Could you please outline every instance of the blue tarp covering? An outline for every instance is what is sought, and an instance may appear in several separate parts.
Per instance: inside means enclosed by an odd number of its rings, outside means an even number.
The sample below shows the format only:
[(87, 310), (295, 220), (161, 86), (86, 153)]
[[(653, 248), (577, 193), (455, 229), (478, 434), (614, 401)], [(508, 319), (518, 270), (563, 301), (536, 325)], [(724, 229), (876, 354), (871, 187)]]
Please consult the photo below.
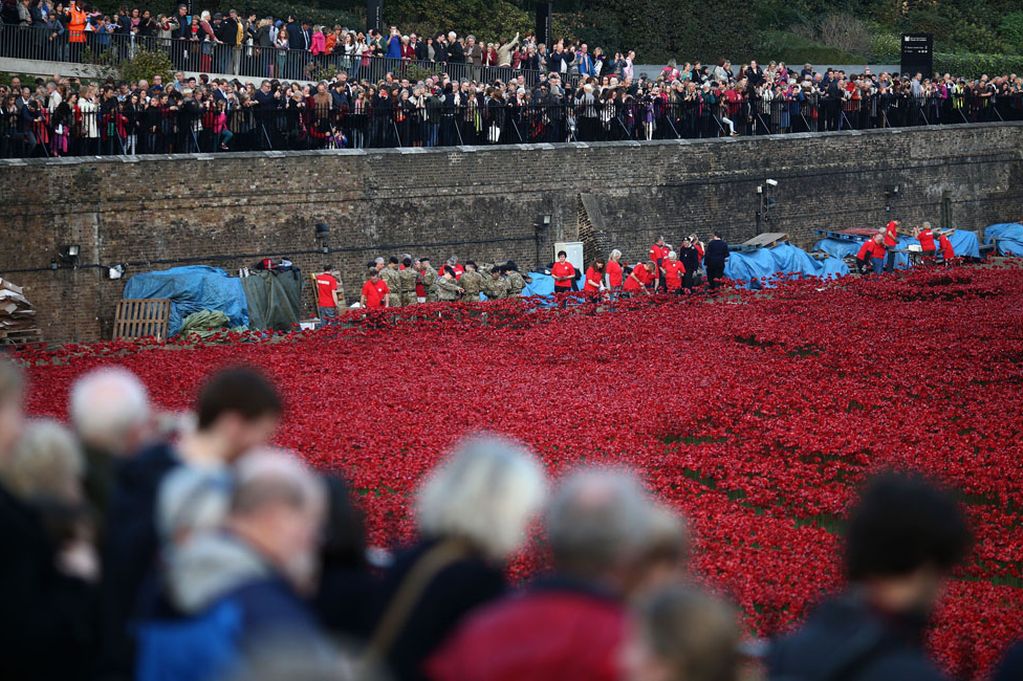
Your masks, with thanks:
[[(864, 240), (854, 241), (826, 238), (815, 243), (815, 250), (820, 250), (836, 258), (855, 257)], [(975, 232), (957, 230), (948, 236), (956, 256), (980, 258), (979, 241)], [(896, 268), (908, 268), (908, 255), (904, 253), (897, 253), (896, 258)], [(910, 245), (919, 245), (919, 241), (913, 238), (904, 236), (899, 239), (899, 248), (905, 248)]]
[(731, 253), (726, 263), (724, 274), (729, 279), (747, 282), (747, 288), (758, 288), (770, 284), (770, 280), (776, 279), (780, 275), (794, 275), (811, 276), (825, 279), (849, 275), (849, 269), (841, 259), (832, 256), (822, 261), (814, 258), (801, 249), (786, 243), (782, 243), (772, 248), (762, 248), (743, 253)]
[(169, 335), (176, 335), (181, 328), (183, 319), (192, 313), (203, 310), (220, 310), (228, 316), (232, 327), (242, 326), (247, 327), (249, 323), (246, 299), (240, 279), (229, 277), (224, 270), (205, 266), (184, 266), (161, 271), (148, 272), (136, 275), (127, 280), (123, 294), (123, 298), (167, 298), (171, 300), (171, 309), (168, 330)]
[(521, 293), (522, 296), (548, 296), (553, 295), (554, 289), (554, 281), (552, 276), (538, 272), (530, 272), (528, 275), (532, 281), (528, 283)]
[(993, 243), (997, 237), (997, 252), (1001, 255), (1023, 256), (1023, 224), (1017, 223), (999, 223), (987, 227), (984, 232), (984, 243)]

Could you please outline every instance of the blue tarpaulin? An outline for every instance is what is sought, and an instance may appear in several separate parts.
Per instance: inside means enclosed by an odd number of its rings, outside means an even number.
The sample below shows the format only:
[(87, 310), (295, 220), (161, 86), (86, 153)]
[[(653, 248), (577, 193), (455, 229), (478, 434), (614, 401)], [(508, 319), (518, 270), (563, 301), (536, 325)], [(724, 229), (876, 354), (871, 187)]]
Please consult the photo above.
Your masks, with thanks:
[(538, 272), (530, 272), (528, 276), (532, 279), (526, 286), (521, 293), (522, 296), (549, 296), (554, 294), (554, 281), (552, 276)]
[(849, 269), (840, 258), (830, 257), (823, 260), (817, 260), (801, 249), (786, 243), (782, 243), (772, 248), (762, 248), (749, 252), (731, 253), (726, 263), (724, 274), (727, 278), (745, 282), (748, 288), (758, 288), (771, 285), (771, 281), (783, 276), (809, 276), (826, 279), (849, 275)]
[(987, 227), (984, 232), (984, 244), (997, 243), (997, 251), (999, 255), (1023, 256), (1023, 224), (1017, 223), (999, 223)]
[(229, 277), (224, 270), (205, 266), (184, 266), (161, 271), (148, 272), (136, 275), (127, 280), (123, 294), (123, 298), (166, 298), (172, 300), (167, 334), (174, 335), (180, 331), (183, 319), (192, 313), (204, 310), (219, 310), (228, 316), (231, 327), (247, 327), (249, 323), (246, 299), (240, 279)]
[[(854, 257), (865, 239), (856, 241), (826, 238), (815, 243), (815, 250), (819, 250), (837, 258)], [(956, 256), (980, 258), (979, 241), (975, 232), (957, 230), (950, 234), (949, 238)], [(908, 267), (908, 255), (904, 253), (896, 253), (896, 268), (903, 269)], [(919, 245), (919, 241), (910, 237), (902, 236), (899, 240), (898, 248), (903, 249), (910, 245)]]

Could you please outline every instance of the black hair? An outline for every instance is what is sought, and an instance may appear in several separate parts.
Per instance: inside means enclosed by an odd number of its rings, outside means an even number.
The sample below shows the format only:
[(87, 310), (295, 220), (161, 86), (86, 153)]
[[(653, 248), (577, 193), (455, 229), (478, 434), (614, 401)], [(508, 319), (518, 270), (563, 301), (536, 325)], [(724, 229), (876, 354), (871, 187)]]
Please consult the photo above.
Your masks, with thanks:
[(329, 272), (335, 270), (335, 266), (331, 264), (327, 264), (329, 265), (324, 265), (323, 269), (325, 272)]
[(562, 250), (557, 252), (557, 257), (566, 256), (567, 258), (567, 254), (566, 251)]
[(202, 387), (199, 394), (196, 407), (198, 421), (197, 426), (200, 431), (210, 427), (226, 413), (236, 413), (248, 421), (254, 421), (265, 416), (279, 416), (283, 410), (282, 400), (274, 385), (267, 377), (256, 369), (245, 367), (235, 367), (222, 370), (211, 376)]
[(411, 267), (413, 263), (413, 262), (412, 258), (408, 257), (404, 258), (404, 259), (402, 264), (406, 267)]
[(389, 259), (389, 263), (394, 264), (399, 264), (399, 260), (396, 256), (391, 256)]
[(868, 483), (859, 502), (851, 512), (846, 535), (845, 566), (849, 579), (854, 581), (872, 577), (900, 576), (909, 574), (922, 567), (932, 565), (943, 571), (951, 570), (964, 556), (970, 545), (971, 536), (964, 517), (955, 500), (946, 492), (919, 475), (889, 472), (876, 477)]

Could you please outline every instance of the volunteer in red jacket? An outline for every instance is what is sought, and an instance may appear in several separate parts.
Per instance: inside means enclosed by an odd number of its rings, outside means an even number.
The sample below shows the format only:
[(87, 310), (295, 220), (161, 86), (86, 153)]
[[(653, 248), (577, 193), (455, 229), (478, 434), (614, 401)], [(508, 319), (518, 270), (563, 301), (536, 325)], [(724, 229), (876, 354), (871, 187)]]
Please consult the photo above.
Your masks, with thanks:
[(554, 280), (554, 294), (569, 293), (572, 289), (572, 285), (575, 275), (575, 269), (571, 263), (567, 261), (567, 254), (564, 250), (557, 253), (557, 260), (553, 265), (551, 269), (551, 273)]
[(871, 263), (875, 243), (874, 236), (865, 240), (856, 254), (857, 267), (860, 274), (865, 274), (873, 269), (872, 261)]
[(884, 265), (884, 270), (889, 272), (893, 271), (895, 263), (896, 249), (898, 245), (898, 229), (901, 225), (901, 221), (897, 220), (892, 220), (887, 223), (884, 233), (883, 241), (886, 251), (887, 259)]
[(881, 274), (884, 269), (885, 257), (888, 251), (885, 245), (885, 239), (883, 235), (879, 233), (873, 236), (867, 243), (870, 244), (869, 255), (873, 268), (874, 274)]
[(680, 294), (682, 290), (683, 279), (686, 269), (679, 259), (676, 251), (670, 251), (668, 254), (663, 266), (664, 276), (666, 284), (666, 288), (669, 293)]
[(632, 295), (636, 295), (640, 293), (650, 293), (646, 287), (649, 280), (652, 276), (648, 272), (645, 264), (641, 262), (636, 264), (630, 273), (624, 279), (623, 289), (626, 294)]
[(654, 272), (656, 272), (662, 288), (664, 283), (663, 278), (663, 265), (671, 249), (666, 246), (664, 237), (660, 236), (656, 242), (650, 247), (649, 254), (649, 259), (655, 266)]
[(950, 241), (945, 233), (940, 233), (938, 238), (939, 245), (941, 249), (943, 259), (946, 264), (950, 264), (955, 257), (954, 249)]
[(921, 246), (923, 258), (930, 260), (934, 257), (936, 252), (935, 238), (930, 222), (924, 222), (921, 227), (916, 236)]
[(592, 262), (586, 271), (585, 276), (585, 282), (583, 290), (590, 297), (596, 298), (603, 287), (603, 283), (605, 266), (603, 260), (598, 258)]
[(390, 291), (386, 282), (381, 279), (379, 271), (374, 267), (369, 270), (369, 277), (363, 286), (361, 294), (361, 304), (364, 308), (373, 309), (380, 309), (389, 307), (389, 295)]
[(338, 282), (331, 272), (333, 268), (329, 267), (323, 272), (314, 276), (317, 293), (317, 299), (318, 315), (320, 319), (325, 321), (337, 318), (339, 303), (337, 292), (338, 286)]
[(621, 261), (622, 253), (619, 249), (613, 249), (605, 267), (607, 278), (607, 287), (614, 293), (619, 292), (623, 286), (624, 280), (624, 273)]

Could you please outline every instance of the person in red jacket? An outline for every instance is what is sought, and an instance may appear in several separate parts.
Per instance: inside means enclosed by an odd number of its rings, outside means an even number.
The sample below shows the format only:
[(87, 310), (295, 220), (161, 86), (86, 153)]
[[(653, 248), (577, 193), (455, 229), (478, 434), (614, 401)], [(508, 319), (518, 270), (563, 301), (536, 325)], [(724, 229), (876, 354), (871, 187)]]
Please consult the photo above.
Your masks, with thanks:
[(605, 284), (603, 284), (605, 265), (603, 260), (598, 258), (591, 263), (585, 274), (585, 281), (583, 291), (591, 297), (596, 298)]
[(869, 247), (868, 255), (875, 274), (881, 274), (884, 270), (885, 262), (885, 258), (889, 251), (885, 245), (884, 236), (880, 233), (875, 235), (868, 241)]
[(606, 470), (574, 473), (564, 481), (548, 509), (545, 530), (554, 565), (554, 575), (537, 581), (521, 592), (485, 606), (470, 614), (424, 665), (426, 676), (434, 681), (618, 681), (621, 677), (621, 659), (628, 626), (625, 602), (635, 584), (643, 583), (648, 576), (646, 556), (656, 523), (655, 507), (632, 474)]
[(931, 260), (934, 256), (936, 252), (935, 238), (930, 222), (924, 222), (915, 236), (921, 245), (922, 255), (927, 261)]
[(369, 269), (368, 278), (363, 286), (361, 294), (361, 303), (362, 307), (370, 309), (380, 309), (389, 307), (389, 288), (385, 281), (380, 277), (380, 272), (374, 267)]
[(636, 295), (640, 293), (650, 293), (647, 284), (650, 278), (652, 278), (652, 274), (648, 273), (645, 263), (639, 262), (625, 278), (623, 286), (624, 293), (631, 295)]
[(884, 266), (884, 270), (889, 272), (893, 271), (895, 263), (896, 249), (898, 245), (898, 229), (901, 225), (901, 221), (897, 220), (892, 220), (888, 222), (884, 231), (883, 241), (886, 251), (886, 260)]
[(649, 259), (655, 266), (654, 272), (656, 272), (662, 288), (664, 284), (663, 277), (663, 265), (668, 256), (668, 253), (672, 250), (665, 244), (665, 240), (662, 235), (649, 249)]
[(872, 267), (871, 261), (874, 245), (874, 238), (872, 237), (864, 241), (861, 246), (856, 255), (857, 269), (861, 275), (871, 271)]
[(621, 261), (622, 255), (621, 250), (613, 249), (605, 266), (607, 277), (607, 285), (613, 294), (620, 291), (624, 283), (624, 273)]
[(679, 259), (676, 251), (670, 251), (663, 265), (664, 277), (666, 284), (666, 288), (668, 292), (678, 294), (682, 292), (682, 284), (686, 269)]
[(557, 253), (557, 261), (552, 265), (551, 272), (554, 282), (554, 293), (558, 294), (570, 292), (575, 275), (575, 269), (571, 263), (567, 261), (567, 254), (564, 250)]
[(956, 257), (953, 246), (945, 233), (940, 233), (938, 237), (938, 241), (941, 249), (943, 261), (947, 264), (950, 264), (952, 260)]

